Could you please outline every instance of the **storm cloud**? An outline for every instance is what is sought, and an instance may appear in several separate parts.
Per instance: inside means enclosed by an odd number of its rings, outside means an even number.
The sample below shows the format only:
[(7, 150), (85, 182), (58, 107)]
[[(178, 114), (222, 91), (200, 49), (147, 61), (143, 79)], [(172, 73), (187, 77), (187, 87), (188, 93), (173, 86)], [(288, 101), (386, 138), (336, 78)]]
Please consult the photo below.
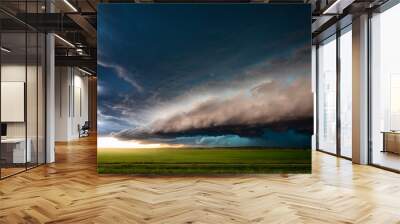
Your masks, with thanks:
[[(274, 127), (278, 122), (280, 127), (293, 123), (295, 127), (299, 125), (298, 121), (307, 120), (312, 118), (313, 106), (311, 91), (310, 80), (306, 78), (301, 78), (288, 83), (281, 81), (273, 81), (262, 83), (250, 89), (239, 91), (237, 94), (230, 97), (222, 98), (218, 96), (214, 96), (202, 102), (192, 105), (192, 107), (182, 111), (178, 111), (163, 119), (156, 119), (146, 126), (125, 130), (114, 135), (122, 139), (139, 139), (168, 137), (170, 135), (196, 135), (210, 133), (215, 135), (226, 134), (236, 134), (241, 136), (254, 132), (262, 134), (262, 128)], [(186, 105), (190, 105), (189, 101)]]

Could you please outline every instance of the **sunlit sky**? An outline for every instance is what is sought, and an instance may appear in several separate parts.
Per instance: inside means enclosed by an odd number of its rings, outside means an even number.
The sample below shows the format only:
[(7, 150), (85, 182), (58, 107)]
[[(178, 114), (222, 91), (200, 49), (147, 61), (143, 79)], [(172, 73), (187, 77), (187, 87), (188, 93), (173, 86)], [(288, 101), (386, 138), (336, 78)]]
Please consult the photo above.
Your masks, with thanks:
[(312, 107), (310, 54), (310, 9), (308, 5), (227, 4), (100, 4), (98, 15), (98, 111), (99, 147), (164, 147), (179, 146), (210, 147), (227, 147), (242, 146), (307, 148), (311, 145), (312, 121)]
[(112, 137), (99, 137), (97, 142), (100, 147), (101, 145), (101, 148), (130, 148), (128, 149), (135, 148), (177, 148), (184, 147), (184, 145), (174, 144), (175, 145), (163, 144), (156, 143), (152, 144), (144, 144), (139, 141), (133, 140), (120, 140), (116, 138)]

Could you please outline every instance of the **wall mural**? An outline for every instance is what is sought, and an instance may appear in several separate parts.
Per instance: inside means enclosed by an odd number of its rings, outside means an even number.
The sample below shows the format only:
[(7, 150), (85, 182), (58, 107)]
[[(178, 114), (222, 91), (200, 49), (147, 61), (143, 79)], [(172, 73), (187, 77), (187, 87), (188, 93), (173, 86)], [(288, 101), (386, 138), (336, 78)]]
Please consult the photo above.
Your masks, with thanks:
[(311, 20), (310, 7), (306, 5), (228, 4), (101, 4), (99, 8), (98, 29), (98, 172), (103, 173), (151, 174), (205, 174), (236, 173), (311, 173), (311, 137), (313, 130), (313, 98), (311, 90)]

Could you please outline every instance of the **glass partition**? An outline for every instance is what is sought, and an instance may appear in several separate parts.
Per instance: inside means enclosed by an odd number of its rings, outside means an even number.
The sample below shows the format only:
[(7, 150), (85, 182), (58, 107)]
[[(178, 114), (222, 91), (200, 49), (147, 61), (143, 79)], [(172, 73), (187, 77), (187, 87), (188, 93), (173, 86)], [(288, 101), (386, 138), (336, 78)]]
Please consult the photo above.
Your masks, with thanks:
[[(46, 40), (44, 34), (29, 25), (17, 20), (13, 17), (0, 12), (0, 45), (1, 49), (0, 66), (0, 83), (1, 96), (0, 99), (1, 140), (0, 149), (0, 177), (1, 179), (37, 166), (45, 162), (45, 65), (46, 56), (45, 49)], [(43, 1), (34, 1), (28, 3), (20, 1), (18, 4), (19, 13), (27, 12), (34, 13), (43, 11)], [(4, 5), (2, 1), (1, 6), (15, 7), (15, 4)], [(7, 19), (7, 23), (2, 22)]]
[(3, 178), (25, 170), (27, 161), (29, 164), (31, 157), (29, 146), (27, 151), (26, 136), (27, 131), (26, 120), (26, 77), (27, 71), (26, 60), (27, 56), (26, 47), (26, 32), (1, 33), (1, 35), (1, 45), (2, 49), (1, 64), (1, 124), (2, 128), (1, 145), (1, 159), (2, 163), (1, 174)]
[(318, 149), (327, 152), (336, 154), (336, 106), (336, 81), (337, 77), (336, 66), (336, 36), (333, 36), (319, 45), (318, 50), (318, 113)]
[(371, 155), (371, 162), (376, 165), (396, 170), (400, 170), (400, 65), (399, 61), (400, 43), (400, 33), (398, 27), (398, 23), (400, 20), (400, 5), (397, 5), (379, 14), (375, 14), (371, 20), (372, 47), (371, 52), (372, 63), (371, 84), (371, 138), (372, 142)]
[(340, 41), (340, 94), (340, 155), (349, 158), (353, 157), (352, 156), (352, 38), (351, 25), (342, 31), (339, 41)]

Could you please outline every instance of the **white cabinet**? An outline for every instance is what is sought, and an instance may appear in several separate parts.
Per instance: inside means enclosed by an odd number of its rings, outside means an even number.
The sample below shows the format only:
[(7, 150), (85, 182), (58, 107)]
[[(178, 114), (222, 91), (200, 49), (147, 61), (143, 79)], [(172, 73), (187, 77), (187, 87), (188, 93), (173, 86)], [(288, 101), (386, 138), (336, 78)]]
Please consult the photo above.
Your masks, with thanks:
[(1, 140), (1, 144), (5, 144), (9, 146), (7, 147), (12, 147), (12, 162), (16, 164), (18, 164), (32, 161), (32, 152), (31, 154), (32, 143), (31, 139), (27, 138), (27, 143), (26, 152), (25, 149), (25, 139), (23, 138), (6, 138), (8, 139), (3, 139)]

